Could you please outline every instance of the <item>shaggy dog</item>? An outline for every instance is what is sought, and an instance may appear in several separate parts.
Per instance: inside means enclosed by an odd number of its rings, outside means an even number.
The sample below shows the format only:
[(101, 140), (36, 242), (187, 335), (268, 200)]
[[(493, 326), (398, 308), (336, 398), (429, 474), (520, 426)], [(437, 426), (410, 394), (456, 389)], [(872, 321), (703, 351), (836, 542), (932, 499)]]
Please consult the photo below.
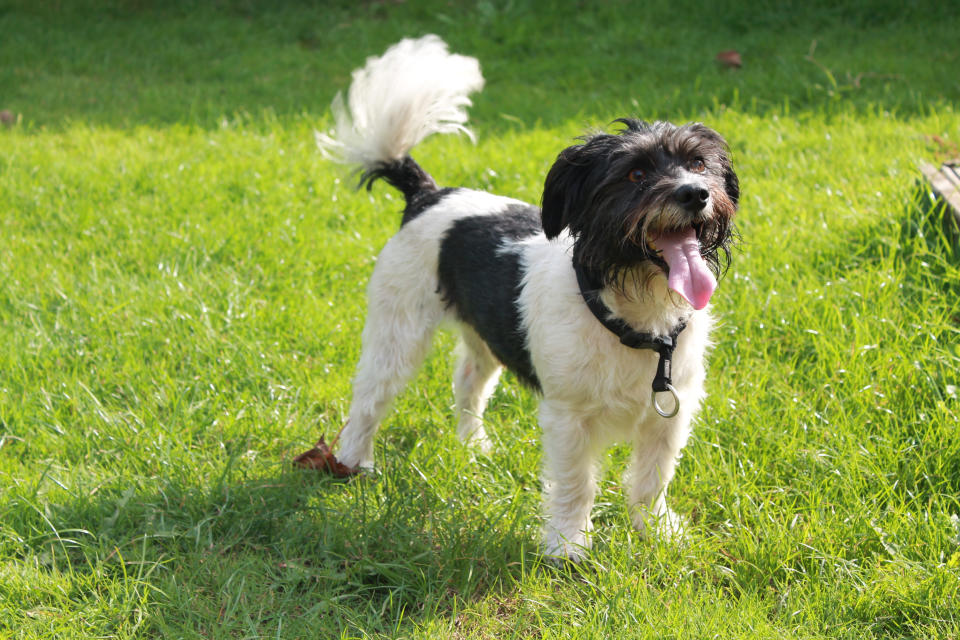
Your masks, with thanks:
[(400, 228), (380, 253), (369, 284), (368, 310), (348, 421), (340, 439), (339, 460), (349, 468), (372, 467), (374, 435), (389, 406), (425, 358), (436, 328), (447, 319), (458, 327), (462, 340), (454, 382), (459, 438), (489, 448), (481, 417), (503, 366), (541, 396), (539, 419), (542, 430), (546, 554), (578, 560), (589, 546), (597, 459), (603, 448), (618, 440), (634, 444), (626, 484), (633, 523), (639, 531), (673, 537), (681, 532), (682, 520), (666, 506), (665, 493), (704, 393), (705, 361), (712, 321), (706, 306), (728, 259), (740, 189), (722, 136), (704, 125), (620, 119), (618, 134), (597, 133), (561, 151), (545, 179), (541, 208), (510, 198), (464, 188), (441, 188), (408, 153), (423, 138), (437, 132), (465, 131), (467, 95), (484, 85), (476, 59), (451, 54), (437, 36), (403, 40), (355, 72), (346, 103), (340, 95), (333, 104), (337, 130), (316, 136), (322, 151), (334, 159), (359, 166), (366, 186), (381, 178), (404, 194), (406, 203)]

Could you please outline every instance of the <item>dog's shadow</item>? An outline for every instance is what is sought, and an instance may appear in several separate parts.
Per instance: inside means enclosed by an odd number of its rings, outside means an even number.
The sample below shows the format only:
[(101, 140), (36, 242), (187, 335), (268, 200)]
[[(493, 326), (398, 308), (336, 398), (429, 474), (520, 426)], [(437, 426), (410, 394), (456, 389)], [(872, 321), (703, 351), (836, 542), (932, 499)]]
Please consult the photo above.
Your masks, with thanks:
[[(152, 488), (102, 487), (94, 495), (46, 504), (32, 524), (36, 534), (20, 548), (38, 560), (38, 570), (91, 576), (123, 574), (152, 599), (154, 615), (166, 628), (177, 627), (177, 620), (200, 619), (246, 632), (253, 626), (268, 634), (280, 621), (288, 632), (294, 619), (319, 625), (319, 617), (335, 616), (341, 629), (382, 621), (385, 631), (401, 621), (411, 622), (448, 614), (458, 606), (504, 588), (533, 567), (546, 566), (538, 555), (538, 521), (529, 514), (536, 513), (538, 496), (535, 486), (528, 496), (502, 496), (495, 508), (477, 509), (472, 503), (491, 498), (470, 490), (453, 497), (432, 491), (430, 479), (404, 465), (360, 475), (346, 482), (284, 465), (266, 476), (192, 484), (168, 478)], [(254, 601), (262, 618), (251, 621), (251, 609), (230, 604)]]

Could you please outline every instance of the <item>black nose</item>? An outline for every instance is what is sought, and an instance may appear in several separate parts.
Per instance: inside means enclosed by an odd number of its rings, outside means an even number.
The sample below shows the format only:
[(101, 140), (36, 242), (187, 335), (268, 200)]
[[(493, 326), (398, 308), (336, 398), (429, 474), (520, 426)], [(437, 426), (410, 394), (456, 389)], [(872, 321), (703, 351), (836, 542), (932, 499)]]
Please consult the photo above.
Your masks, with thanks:
[(703, 209), (709, 198), (709, 193), (707, 189), (699, 185), (685, 184), (677, 189), (674, 193), (674, 198), (678, 204), (690, 213), (696, 213)]

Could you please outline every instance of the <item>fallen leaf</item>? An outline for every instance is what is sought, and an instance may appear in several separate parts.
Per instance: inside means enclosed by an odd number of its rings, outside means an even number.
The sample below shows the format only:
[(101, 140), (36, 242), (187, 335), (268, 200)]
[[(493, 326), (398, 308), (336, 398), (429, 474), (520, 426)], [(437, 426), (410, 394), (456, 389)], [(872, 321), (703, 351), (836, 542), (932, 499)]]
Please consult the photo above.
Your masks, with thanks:
[(926, 137), (927, 139), (935, 144), (936, 148), (934, 152), (935, 159), (943, 164), (954, 166), (953, 165), (960, 163), (960, 147), (957, 142), (945, 139), (938, 135), (934, 134)]
[(293, 464), (302, 468), (311, 469), (327, 473), (339, 478), (348, 478), (360, 472), (358, 467), (350, 467), (338, 461), (322, 436), (313, 448), (299, 455), (294, 459)]
[(719, 52), (716, 56), (716, 61), (720, 63), (720, 64), (729, 68), (740, 68), (742, 65), (742, 61), (741, 54), (736, 50), (726, 50)]

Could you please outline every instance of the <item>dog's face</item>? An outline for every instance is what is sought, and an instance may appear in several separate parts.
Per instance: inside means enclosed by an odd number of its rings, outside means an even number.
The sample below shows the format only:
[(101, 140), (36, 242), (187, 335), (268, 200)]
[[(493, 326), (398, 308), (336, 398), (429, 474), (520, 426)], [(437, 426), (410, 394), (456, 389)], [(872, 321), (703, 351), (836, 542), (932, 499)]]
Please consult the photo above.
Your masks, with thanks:
[(676, 126), (666, 122), (648, 123), (630, 119), (619, 119), (627, 127), (617, 134), (597, 134), (561, 152), (546, 178), (542, 204), (542, 225), (547, 238), (554, 238), (566, 227), (574, 239), (574, 262), (598, 274), (606, 284), (619, 285), (629, 273), (638, 273), (645, 264), (667, 272), (667, 265), (656, 245), (657, 236), (669, 233), (695, 231), (702, 257), (718, 277), (729, 259), (729, 248), (734, 234), (732, 220), (739, 201), (739, 182), (730, 162), (726, 143), (718, 133), (699, 123)]

